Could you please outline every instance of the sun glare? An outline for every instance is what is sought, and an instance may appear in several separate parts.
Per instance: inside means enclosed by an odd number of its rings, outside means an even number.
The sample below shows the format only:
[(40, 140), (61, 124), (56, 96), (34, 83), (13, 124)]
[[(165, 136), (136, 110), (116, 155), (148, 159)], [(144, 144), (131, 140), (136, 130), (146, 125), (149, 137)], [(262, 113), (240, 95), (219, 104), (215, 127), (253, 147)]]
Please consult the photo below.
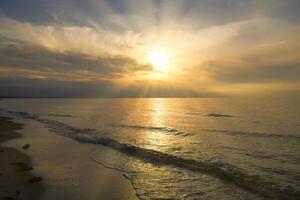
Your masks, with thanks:
[(163, 72), (167, 72), (168, 70), (169, 64), (169, 60), (170, 60), (168, 52), (162, 49), (153, 49), (149, 51), (147, 56), (148, 60), (149, 63), (152, 64), (156, 71)]

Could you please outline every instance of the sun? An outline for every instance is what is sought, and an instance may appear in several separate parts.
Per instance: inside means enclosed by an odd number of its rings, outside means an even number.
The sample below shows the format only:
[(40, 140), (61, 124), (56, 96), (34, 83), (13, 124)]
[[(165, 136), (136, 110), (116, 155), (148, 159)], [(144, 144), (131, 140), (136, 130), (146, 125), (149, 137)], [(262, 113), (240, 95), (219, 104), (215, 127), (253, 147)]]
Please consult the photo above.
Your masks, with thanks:
[(156, 71), (163, 72), (167, 72), (169, 67), (170, 61), (169, 55), (167, 51), (163, 49), (151, 49), (147, 54), (147, 58), (149, 63), (152, 64)]

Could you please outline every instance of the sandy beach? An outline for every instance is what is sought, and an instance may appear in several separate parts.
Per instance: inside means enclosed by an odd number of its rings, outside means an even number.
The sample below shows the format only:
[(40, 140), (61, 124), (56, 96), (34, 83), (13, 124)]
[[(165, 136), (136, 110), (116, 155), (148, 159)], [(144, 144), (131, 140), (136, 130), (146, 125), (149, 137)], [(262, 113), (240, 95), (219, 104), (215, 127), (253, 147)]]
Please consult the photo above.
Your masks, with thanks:
[[(1, 163), (0, 170), (1, 174), (0, 178), (1, 196), (5, 199), (41, 199), (45, 200), (58, 199), (96, 199), (115, 200), (119, 199), (130, 200), (137, 199), (135, 192), (130, 183), (120, 172), (106, 168), (92, 161), (88, 156), (95, 150), (96, 146), (81, 144), (78, 149), (78, 142), (55, 134), (47, 131), (41, 124), (35, 122), (27, 123), (19, 133), (13, 131), (22, 128), (22, 125), (8, 121), (8, 118), (1, 118), (0, 122), (1, 136), (1, 142), (5, 141), (4, 147), (1, 147), (1, 155), (0, 159)], [(18, 163), (24, 163), (24, 166), (31, 166), (33, 169), (21, 171)], [(32, 183), (29, 181), (33, 177), (40, 177), (43, 179)], [(30, 148), (26, 149), (21, 148), (26, 144), (30, 144)]]
[[(44, 191), (44, 186), (38, 177), (33, 174), (34, 168), (29, 157), (17, 149), (0, 146), (0, 189), (0, 195), (2, 199), (38, 199)], [(8, 118), (0, 117), (0, 128), (1, 132), (0, 137), (0, 143), (12, 139), (17, 138), (21, 136), (21, 134), (17, 133), (16, 130), (21, 129), (22, 125), (11, 122)]]

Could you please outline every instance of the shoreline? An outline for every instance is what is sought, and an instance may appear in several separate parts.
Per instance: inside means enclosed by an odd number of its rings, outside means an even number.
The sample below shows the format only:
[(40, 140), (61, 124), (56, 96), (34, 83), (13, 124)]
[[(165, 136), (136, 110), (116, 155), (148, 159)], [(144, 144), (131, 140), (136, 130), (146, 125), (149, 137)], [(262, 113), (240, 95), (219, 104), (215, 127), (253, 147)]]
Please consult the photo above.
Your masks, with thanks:
[[(115, 200), (139, 200), (136, 192), (128, 179), (120, 172), (107, 168), (92, 161), (89, 156), (92, 152), (97, 151), (102, 149), (97, 145), (83, 144), (66, 137), (58, 135), (50, 131), (41, 124), (30, 120), (20, 121), (16, 120), (16, 123), (10, 122), (7, 117), (5, 121), (0, 116), (0, 123), (6, 124), (7, 123), (18, 125), (17, 133), (15, 133), (17, 139), (13, 140), (5, 141), (5, 148), (20, 148), (20, 153), (27, 158), (34, 167), (31, 171), (42, 177), (42, 181), (34, 183), (30, 185), (39, 185), (43, 186), (43, 190), (32, 190), (36, 195), (36, 197), (32, 196), (25, 198), (19, 198), (15, 196), (8, 196), (14, 199), (39, 199), (43, 200), (62, 199), (68, 199), (79, 200), (83, 199), (96, 200), (100, 199)], [(31, 147), (27, 150), (21, 149), (26, 143)], [(18, 174), (13, 174), (12, 177), (17, 177)], [(0, 175), (0, 189), (2, 183)], [(0, 125), (0, 129), (3, 133), (3, 129)]]
[(40, 178), (36, 179), (37, 177), (31, 172), (34, 172), (34, 166), (32, 165), (31, 158), (16, 148), (6, 147), (2, 145), (6, 141), (22, 137), (23, 136), (15, 131), (22, 129), (23, 125), (11, 121), (12, 118), (4, 117), (0, 117), (0, 164), (0, 198), (5, 199), (33, 199), (31, 200), (39, 199), (44, 192), (45, 188)]

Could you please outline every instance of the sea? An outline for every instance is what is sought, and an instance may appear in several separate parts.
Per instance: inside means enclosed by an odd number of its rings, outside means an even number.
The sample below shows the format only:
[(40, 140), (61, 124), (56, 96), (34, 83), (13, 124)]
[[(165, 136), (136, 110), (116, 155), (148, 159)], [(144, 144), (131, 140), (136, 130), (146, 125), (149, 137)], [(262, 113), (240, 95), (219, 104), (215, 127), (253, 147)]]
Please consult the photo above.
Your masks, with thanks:
[(45, 98), (1, 99), (0, 104), (0, 114), (8, 115), (14, 118), (23, 118), (36, 121), (42, 124), (54, 134), (58, 134), (79, 141), (78, 148), (83, 143), (99, 144), (99, 150), (87, 155), (91, 161), (109, 168), (120, 171), (131, 183), (139, 199), (184, 199), (188, 200), (201, 199), (226, 199), (230, 200), (243, 199), (300, 199), (300, 116), (299, 99), (289, 98), (275, 98), (274, 97), (227, 97), (205, 98), (75, 98), (71, 99), (63, 98)]

